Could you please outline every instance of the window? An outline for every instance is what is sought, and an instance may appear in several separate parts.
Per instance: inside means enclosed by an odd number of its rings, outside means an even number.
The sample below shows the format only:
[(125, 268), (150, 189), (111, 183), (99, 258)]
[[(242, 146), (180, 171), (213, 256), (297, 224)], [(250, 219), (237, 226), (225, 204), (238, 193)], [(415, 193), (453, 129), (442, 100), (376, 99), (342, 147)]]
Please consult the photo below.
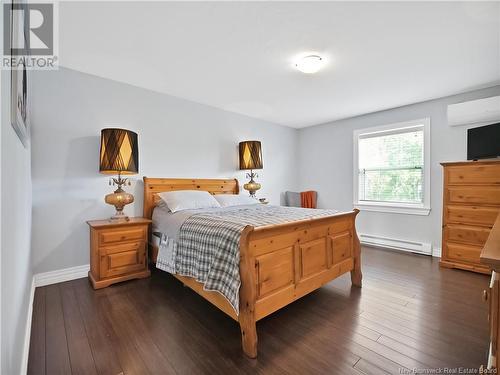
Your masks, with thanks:
[(430, 211), (430, 174), (429, 170), (430, 142), (430, 120), (427, 118), (379, 127), (361, 130), (354, 132), (354, 205), (365, 210), (406, 213), (411, 214), (428, 215)]

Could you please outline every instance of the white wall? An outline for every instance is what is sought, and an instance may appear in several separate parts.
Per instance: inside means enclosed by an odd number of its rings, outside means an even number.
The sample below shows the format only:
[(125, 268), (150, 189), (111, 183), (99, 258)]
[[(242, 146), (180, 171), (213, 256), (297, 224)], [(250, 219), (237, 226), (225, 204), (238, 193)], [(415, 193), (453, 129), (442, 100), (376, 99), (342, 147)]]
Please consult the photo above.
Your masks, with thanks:
[(1, 374), (19, 374), (21, 370), (26, 325), (32, 276), (32, 269), (30, 248), (31, 230), (31, 197), (32, 193), (30, 161), (30, 149), (25, 149), (10, 124), (10, 73), (2, 70), (1, 104), (1, 241)]
[(238, 141), (256, 139), (262, 141), (264, 169), (258, 172), (263, 186), (259, 196), (269, 198), (272, 203), (280, 204), (280, 193), (287, 189), (297, 189), (296, 168), (297, 130), (265, 122), (128, 85), (67, 69), (50, 72), (35, 72), (33, 87), (34, 96), (32, 142), (33, 208), (33, 261), (35, 273), (81, 265), (89, 263), (89, 232), (85, 220), (105, 218), (113, 214), (114, 208), (103, 203), (104, 195), (111, 192), (107, 177), (98, 174), (99, 131), (105, 127), (121, 127), (135, 130), (139, 135), (139, 158), (140, 172), (130, 190), (134, 193), (136, 202), (125, 210), (132, 215), (142, 216), (142, 176), (157, 177), (237, 177), (243, 183), (245, 173), (238, 171)]
[(490, 88), (397, 108), (307, 128), (300, 130), (298, 155), (299, 159), (299, 184), (302, 189), (313, 189), (318, 191), (318, 206), (329, 207), (345, 210), (353, 209), (353, 130), (427, 117), (431, 117), (431, 212), (429, 216), (424, 216), (371, 212), (360, 212), (358, 226), (360, 233), (406, 240), (412, 240), (432, 243), (436, 248), (441, 247), (442, 184), (442, 168), (439, 162), (466, 160), (466, 127), (450, 127), (447, 123), (447, 104), (491, 96), (500, 95), (500, 85)]
[(332, 207), (344, 210), (352, 210), (352, 132), (357, 129), (425, 117), (431, 117), (431, 214), (427, 216), (361, 212), (358, 223), (360, 233), (432, 243), (436, 247), (440, 247), (441, 226), (442, 172), (439, 163), (443, 161), (464, 160), (466, 155), (466, 127), (448, 127), (446, 117), (446, 104), (500, 94), (500, 86), (307, 128), (300, 131), (264, 122), (166, 95), (67, 69), (51, 72), (35, 72), (33, 88), (34, 98), (32, 148), (33, 201), (33, 264), (35, 273), (87, 264), (89, 260), (87, 220), (108, 217), (114, 210), (103, 202), (103, 196), (113, 190), (107, 184), (107, 177), (98, 174), (99, 133), (101, 128), (114, 126), (132, 129), (139, 133), (140, 159), (140, 172), (130, 190), (135, 194), (136, 202), (125, 210), (132, 215), (142, 216), (142, 176), (159, 177), (238, 177), (242, 183), (245, 174), (237, 170), (237, 142), (247, 139), (260, 139), (263, 143), (265, 169), (259, 172), (263, 188), (260, 195), (267, 197), (274, 203), (280, 203), (280, 193), (288, 189), (318, 189), (320, 207)]

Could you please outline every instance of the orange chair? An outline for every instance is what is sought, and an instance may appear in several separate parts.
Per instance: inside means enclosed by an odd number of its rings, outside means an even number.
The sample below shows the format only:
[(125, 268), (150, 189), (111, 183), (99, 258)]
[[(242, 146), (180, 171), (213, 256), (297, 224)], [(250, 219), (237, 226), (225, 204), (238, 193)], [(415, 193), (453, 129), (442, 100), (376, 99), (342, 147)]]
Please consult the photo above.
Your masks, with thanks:
[(308, 191), (297, 193), (299, 192), (285, 191), (285, 202), (286, 206), (294, 207), (315, 208), (317, 207), (317, 191)]

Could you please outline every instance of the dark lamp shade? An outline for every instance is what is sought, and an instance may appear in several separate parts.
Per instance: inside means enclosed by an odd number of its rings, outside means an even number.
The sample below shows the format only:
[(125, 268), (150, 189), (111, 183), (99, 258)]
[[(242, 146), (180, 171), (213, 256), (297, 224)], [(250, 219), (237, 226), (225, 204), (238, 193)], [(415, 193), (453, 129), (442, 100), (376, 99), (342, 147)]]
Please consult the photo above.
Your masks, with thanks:
[(129, 175), (138, 173), (139, 162), (138, 153), (138, 135), (134, 132), (124, 129), (109, 128), (101, 130), (100, 160), (100, 173), (107, 174), (122, 174)]
[(245, 141), (239, 143), (239, 160), (240, 170), (257, 169), (263, 169), (261, 141)]

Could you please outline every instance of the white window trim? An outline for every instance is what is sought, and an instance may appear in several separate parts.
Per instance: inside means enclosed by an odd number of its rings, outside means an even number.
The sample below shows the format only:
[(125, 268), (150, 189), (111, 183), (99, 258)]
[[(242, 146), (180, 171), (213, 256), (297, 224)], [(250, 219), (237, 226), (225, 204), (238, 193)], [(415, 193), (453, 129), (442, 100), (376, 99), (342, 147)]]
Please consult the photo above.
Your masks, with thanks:
[[(431, 143), (430, 136), (430, 118), (424, 118), (407, 121), (369, 128), (360, 129), (353, 132), (353, 196), (354, 200), (353, 205), (360, 210), (382, 212), (406, 214), (419, 215), (429, 215), (431, 209), (430, 204), (430, 171), (431, 167), (430, 162), (430, 147)], [(361, 135), (371, 134), (379, 132), (384, 133), (394, 130), (394, 131), (423, 125), (424, 131), (424, 169), (423, 173), (424, 179), (424, 200), (422, 204), (382, 202), (373, 202), (359, 201), (359, 166), (358, 157), (359, 159), (358, 140)]]

